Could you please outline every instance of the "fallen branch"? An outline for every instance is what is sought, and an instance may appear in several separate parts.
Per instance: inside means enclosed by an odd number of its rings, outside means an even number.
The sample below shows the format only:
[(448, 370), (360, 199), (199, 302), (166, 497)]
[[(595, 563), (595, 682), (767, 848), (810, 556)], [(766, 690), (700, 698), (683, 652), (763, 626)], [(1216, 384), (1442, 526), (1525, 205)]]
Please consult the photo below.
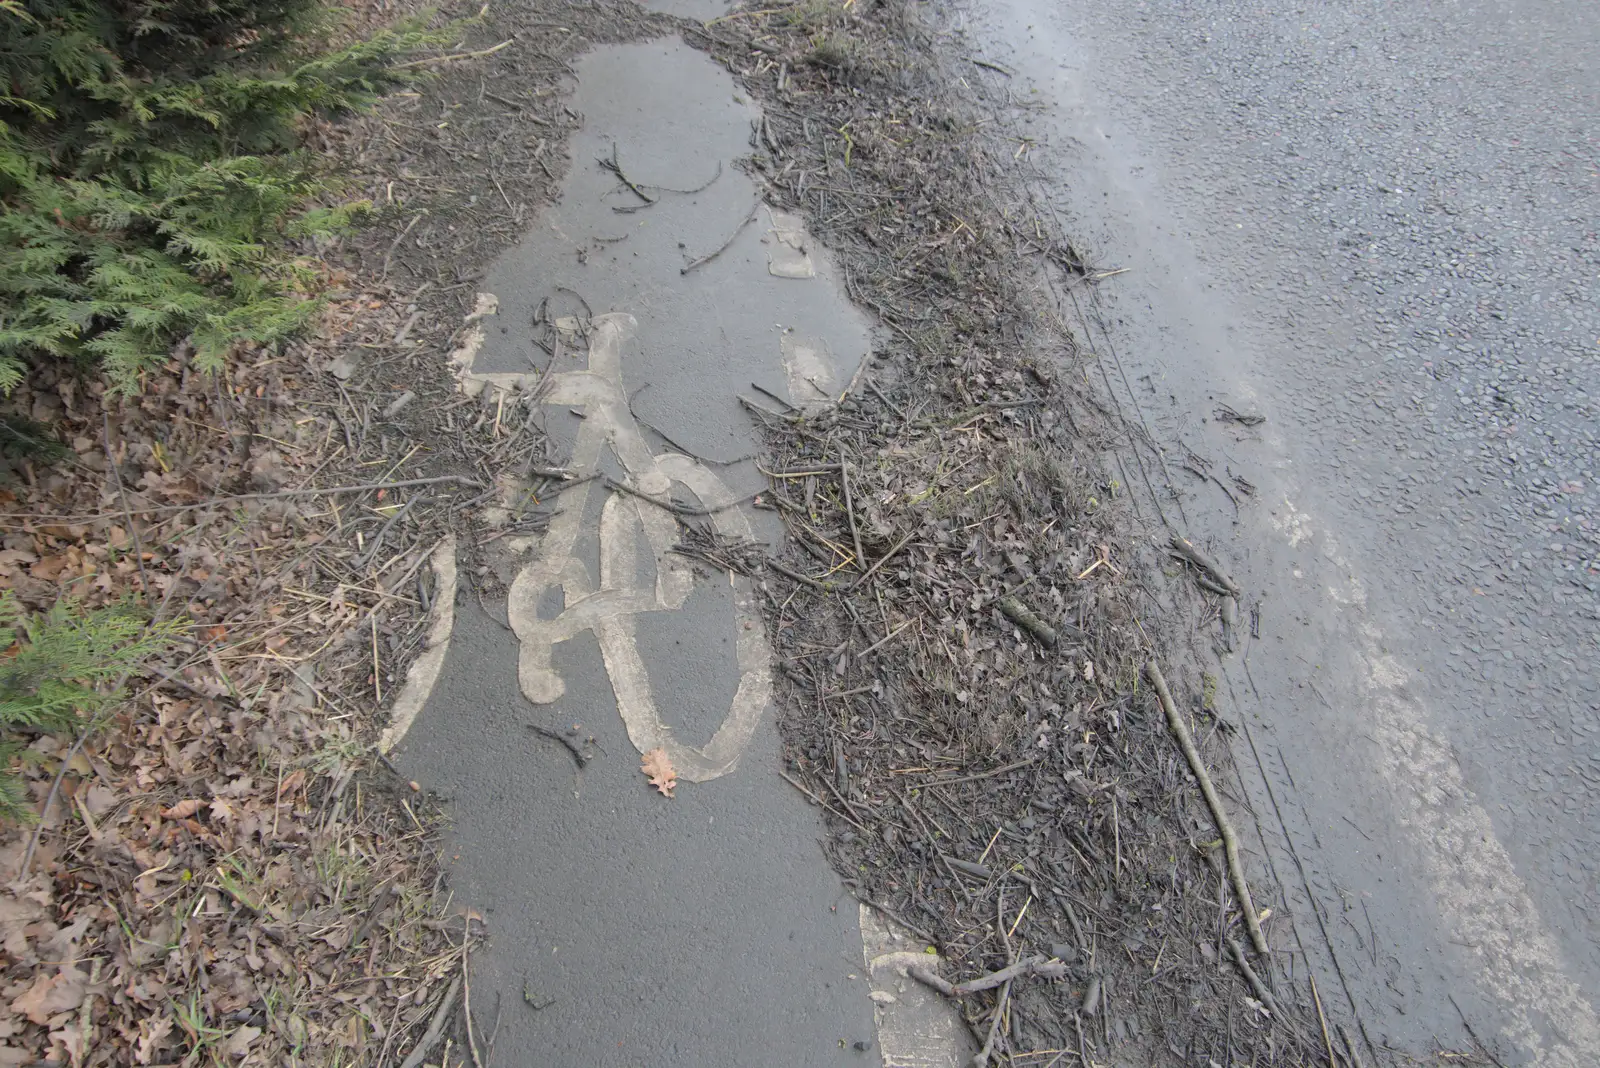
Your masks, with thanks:
[(1010, 997), (1012, 979), (1007, 979), (1003, 985), (993, 1013), (987, 1037), (982, 1048), (970, 1063), (973, 1068), (987, 1068), (993, 1055), (995, 1045)]
[(1314, 974), (1310, 978), (1310, 985), (1324, 1043), (1325, 1051), (1328, 1057), (1330, 1065), (1338, 1064), (1326, 1018), (1315, 981)]
[(1237, 597), (1241, 595), (1241, 589), (1215, 558), (1198, 547), (1186, 538), (1175, 534), (1170, 541), (1171, 547), (1179, 555), (1199, 568), (1227, 591)]
[(406, 69), (462, 59), (482, 58), (496, 53), (508, 47), (514, 42), (514, 37), (484, 49), (421, 59), (395, 65), (393, 69)]
[(1231, 954), (1259, 1001), (1263, 1003), (1276, 1018), (1282, 1019), (1282, 1014), (1273, 995), (1250, 964), (1241, 945), (1235, 939), (1228, 939), (1227, 943)]
[(1223, 840), (1229, 873), (1254, 948), (1263, 958), (1270, 954), (1240, 861), (1237, 838), (1217, 792), (1202, 761), (1188, 728), (1174, 702), (1158, 664), (1152, 660), (1145, 667), (1146, 674), (1155, 689), (1171, 730), (1176, 737), (1197, 780)]
[(1358, 1047), (1347, 1030), (1342, 1023), (1335, 1023), (1336, 1031), (1343, 1043), (1349, 1060), (1353, 1068), (1366, 1068)]
[(394, 253), (402, 242), (410, 233), (424, 215), (429, 214), (425, 209), (413, 215), (401, 232), (393, 239), (385, 256), (379, 276), (380, 283), (386, 279)]
[(1048, 624), (1017, 598), (1010, 596), (1004, 596), (995, 601), (995, 607), (1010, 620), (1028, 632), (1042, 644), (1048, 647), (1053, 647), (1059, 638), (1056, 630)]
[(400, 1068), (418, 1068), (441, 1039), (462, 982), (459, 974), (452, 982), (430, 1022), (428, 1030), (402, 1063)]
[(374, 536), (365, 553), (355, 561), (355, 568), (362, 570), (375, 561), (385, 538), (393, 527), (404, 519), (414, 506), (421, 502), (428, 502), (432, 499), (424, 496), (413, 498), (407, 502), (389, 518)]
[(633, 181), (625, 173), (620, 163), (617, 144), (614, 140), (612, 153), (609, 160), (604, 158), (598, 160), (601, 166), (610, 171), (631, 191), (643, 201), (645, 205), (652, 205), (656, 203), (656, 199), (647, 194)]
[(861, 660), (877, 650), (888, 642), (894, 637), (911, 625), (916, 620), (907, 620), (893, 631), (887, 634), (857, 655), (857, 660)]
[(930, 968), (920, 965), (913, 965), (908, 968), (908, 974), (948, 997), (962, 997), (1000, 986), (1017, 978), (1036, 976), (1051, 979), (1059, 979), (1067, 975), (1068, 967), (1065, 963), (1035, 955), (998, 970), (959, 984), (952, 984)]

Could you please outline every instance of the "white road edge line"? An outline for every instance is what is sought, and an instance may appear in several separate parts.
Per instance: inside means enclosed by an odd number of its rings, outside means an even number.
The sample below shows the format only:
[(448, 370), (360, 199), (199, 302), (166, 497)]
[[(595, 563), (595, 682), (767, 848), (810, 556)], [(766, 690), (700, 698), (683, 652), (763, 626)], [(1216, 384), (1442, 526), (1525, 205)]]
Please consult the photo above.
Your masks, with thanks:
[[(1541, 918), (1524, 880), (1520, 877), (1485, 808), (1469, 788), (1449, 741), (1433, 728), (1428, 710), (1406, 685), (1414, 673), (1386, 650), (1385, 636), (1368, 614), (1366, 589), (1325, 529), (1320, 553), (1350, 580), (1347, 588), (1328, 587), (1331, 599), (1354, 619), (1375, 747), (1373, 764), (1396, 798), (1400, 821), (1413, 842), (1433, 891), (1433, 902), (1460, 945), (1471, 947), (1481, 963), (1476, 984), (1501, 1006), (1509, 1019), (1501, 1034), (1526, 1052), (1529, 1068), (1587, 1068), (1600, 1063), (1600, 1016), (1567, 971), (1558, 945)], [(1285, 499), (1291, 522), (1277, 524), (1293, 546), (1312, 537), (1310, 518)]]

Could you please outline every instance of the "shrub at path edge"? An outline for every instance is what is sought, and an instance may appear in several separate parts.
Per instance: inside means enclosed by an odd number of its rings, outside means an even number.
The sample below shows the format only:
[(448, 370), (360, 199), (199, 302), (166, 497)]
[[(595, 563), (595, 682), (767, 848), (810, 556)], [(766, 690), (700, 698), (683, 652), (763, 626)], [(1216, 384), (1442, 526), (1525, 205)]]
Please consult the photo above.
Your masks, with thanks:
[(117, 392), (137, 393), (140, 372), (168, 355), (175, 340), (190, 336), (200, 368), (216, 370), (235, 346), (277, 340), (304, 324), (313, 312), (317, 264), (302, 254), (306, 239), (332, 236), (347, 228), (366, 202), (334, 203), (338, 180), (301, 141), (307, 121), (366, 106), (419, 71), (396, 58), (446, 39), (420, 19), (351, 43), (334, 44), (338, 14), (319, 0), (0, 0), (0, 391), (16, 386), (29, 360), (48, 357), (96, 362)]

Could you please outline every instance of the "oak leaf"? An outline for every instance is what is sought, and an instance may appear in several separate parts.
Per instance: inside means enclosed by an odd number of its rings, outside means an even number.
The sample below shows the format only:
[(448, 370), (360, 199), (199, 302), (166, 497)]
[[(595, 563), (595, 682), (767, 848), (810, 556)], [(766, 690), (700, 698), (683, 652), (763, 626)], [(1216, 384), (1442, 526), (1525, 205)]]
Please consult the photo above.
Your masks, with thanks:
[(12, 1011), (26, 1016), (36, 1024), (46, 1024), (54, 1015), (78, 1009), (88, 991), (88, 977), (69, 962), (54, 975), (38, 974), (32, 985), (11, 1003)]
[(664, 749), (658, 747), (643, 754), (641, 768), (642, 772), (649, 778), (650, 783), (654, 786), (665, 796), (671, 798), (677, 782), (677, 775)]

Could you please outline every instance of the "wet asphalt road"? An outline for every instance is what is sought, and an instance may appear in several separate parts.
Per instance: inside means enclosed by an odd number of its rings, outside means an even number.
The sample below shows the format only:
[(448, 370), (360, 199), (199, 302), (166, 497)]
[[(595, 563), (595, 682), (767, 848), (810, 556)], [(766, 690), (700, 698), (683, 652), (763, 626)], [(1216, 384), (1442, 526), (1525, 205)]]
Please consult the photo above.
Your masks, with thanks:
[[(1087, 307), (1089, 344), (1128, 377), (1116, 387), (1176, 464), (1190, 450), (1262, 487), (1235, 521), (1221, 494), (1184, 485), (1167, 509), (1228, 552), (1263, 597), (1263, 643), (1236, 676), (1278, 794), (1271, 801), (1309, 874), (1297, 880), (1317, 896), (1351, 995), (1376, 1032), (1406, 1047), (1465, 1042), (1453, 996), (1506, 1063), (1600, 1064), (1592, 1013), (1600, 988), (1600, 362), (1600, 7), (1587, 2), (1263, 4), (1223, 0), (1164, 3), (1010, 0), (969, 12), (970, 44), (1018, 71), (1011, 89), (1037, 107), (1016, 122), (1055, 185), (1045, 193), (1076, 238), (1108, 267), (1131, 267)], [(1219, 400), (1270, 416), (1258, 434), (1219, 427), (1211, 412)], [(1563, 1006), (1533, 991), (1546, 980)]]

